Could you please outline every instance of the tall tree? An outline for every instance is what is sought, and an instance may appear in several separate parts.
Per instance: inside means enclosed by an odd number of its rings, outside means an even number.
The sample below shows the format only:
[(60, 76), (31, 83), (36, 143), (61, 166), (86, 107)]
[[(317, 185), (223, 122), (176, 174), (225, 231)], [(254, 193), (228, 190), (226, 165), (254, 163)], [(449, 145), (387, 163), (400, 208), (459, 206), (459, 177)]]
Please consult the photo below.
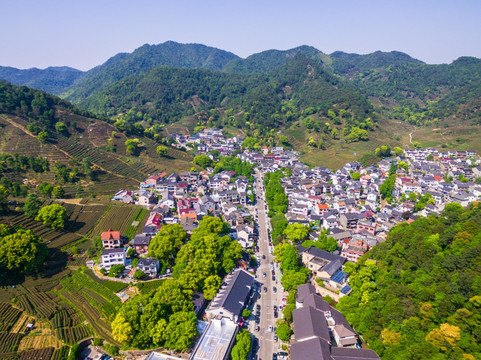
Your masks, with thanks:
[(67, 217), (66, 209), (62, 206), (58, 204), (51, 204), (53, 205), (48, 205), (40, 209), (37, 216), (36, 216), (35, 220), (40, 221), (45, 225), (54, 229), (62, 229), (64, 228)]

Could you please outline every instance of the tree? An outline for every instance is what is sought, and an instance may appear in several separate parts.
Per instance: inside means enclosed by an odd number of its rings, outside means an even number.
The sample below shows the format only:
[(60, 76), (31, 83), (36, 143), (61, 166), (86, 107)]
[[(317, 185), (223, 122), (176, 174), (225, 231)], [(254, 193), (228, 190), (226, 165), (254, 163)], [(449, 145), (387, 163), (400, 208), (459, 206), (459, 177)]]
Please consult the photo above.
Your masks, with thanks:
[(207, 277), (204, 282), (204, 287), (203, 291), (204, 297), (207, 300), (212, 300), (215, 296), (222, 282), (222, 279), (217, 275), (212, 275), (208, 277)]
[(82, 168), (85, 175), (90, 179), (92, 179), (92, 168), (91, 170), (92, 165), (91, 161), (89, 157), (85, 157), (82, 161)]
[(421, 148), (422, 147), (420, 143), (421, 142), (415, 141), (412, 142), (412, 143), (415, 149)]
[(396, 156), (400, 156), (403, 155), (404, 152), (402, 148), (398, 147), (394, 147), (394, 149), (393, 149), (395, 153)]
[(337, 249), (338, 245), (337, 241), (332, 237), (330, 237), (324, 236), (324, 237), (320, 242), (320, 249), (330, 252), (334, 252)]
[(289, 138), (285, 135), (281, 135), (280, 134), (279, 139), (280, 144), (284, 145), (288, 145), (289, 143)]
[(135, 280), (141, 280), (147, 277), (147, 275), (141, 270), (136, 270), (133, 275)]
[(1, 230), (4, 235), (0, 238), (0, 269), (4, 271), (26, 272), (27, 273), (37, 271), (47, 258), (48, 254), (48, 250), (45, 244), (30, 230), (20, 229), (14, 232), (10, 229)]
[(53, 205), (48, 205), (40, 209), (34, 220), (41, 221), (45, 225), (54, 229), (63, 229), (65, 225), (65, 221), (67, 217), (66, 209), (62, 206), (58, 204), (51, 204)]
[(59, 134), (65, 135), (67, 132), (67, 127), (64, 122), (58, 121), (55, 125), (56, 132)]
[(109, 271), (109, 276), (114, 277), (116, 277), (125, 270), (125, 266), (121, 264), (117, 264), (112, 266)]
[(67, 360), (77, 360), (80, 354), (80, 346), (79, 344), (75, 344), (70, 348), (70, 352), (68, 357)]
[(398, 345), (400, 341), (402, 336), (401, 333), (397, 332), (393, 330), (385, 329), (381, 332), (382, 340), (383, 344), (388, 346), (393, 345)]
[(289, 244), (289, 245), (285, 246), (281, 260), (281, 266), (280, 264), (281, 269), (285, 272), (290, 271), (297, 271), (299, 268), (299, 256), (297, 250), (295, 246)]
[(282, 279), (281, 279), (283, 287), (288, 291), (292, 289), (296, 289), (299, 285), (306, 283), (307, 279), (307, 274), (303, 272), (287, 271), (282, 275)]
[(194, 156), (193, 162), (198, 165), (204, 169), (213, 165), (212, 161), (209, 156), (205, 155), (199, 155), (195, 157)]
[(156, 151), (159, 156), (163, 157), (167, 154), (168, 150), (168, 148), (166, 146), (160, 145), (158, 147), (157, 145)]
[(0, 185), (0, 213), (5, 212), (8, 208), (8, 190), (2, 185)]
[(197, 317), (193, 311), (185, 312), (184, 310), (173, 314), (169, 317), (169, 321), (165, 333), (165, 345), (167, 348), (179, 351), (186, 351), (191, 347), (192, 341), (197, 334)]
[(251, 334), (247, 330), (243, 329), (236, 335), (236, 343), (232, 349), (231, 354), (232, 360), (246, 360), (249, 353), (251, 349)]
[(42, 182), (42, 183), (38, 185), (37, 189), (40, 193), (41, 194), (46, 196), (51, 197), (52, 191), (53, 191), (53, 187), (49, 184), (46, 182)]
[(375, 149), (375, 155), (379, 157), (390, 157), (391, 155), (391, 150), (390, 146), (386, 146), (384, 145)]
[(36, 194), (32, 193), (29, 193), (27, 197), (26, 201), (23, 207), (24, 214), (30, 217), (36, 216), (40, 208), (42, 203), (39, 200)]
[(360, 179), (361, 175), (361, 174), (357, 172), (353, 172), (349, 175), (351, 175), (352, 180), (357, 181)]
[(186, 231), (178, 224), (169, 224), (162, 227), (161, 228), (154, 238), (152, 238), (149, 247), (149, 254), (154, 257), (160, 260), (165, 262), (180, 249), (187, 235)]
[(131, 324), (127, 322), (125, 318), (119, 312), (111, 324), (112, 331), (112, 335), (115, 340), (121, 343), (129, 343), (133, 336), (133, 332)]
[(289, 325), (285, 324), (287, 323), (281, 323), (276, 329), (276, 333), (280, 340), (287, 342), (289, 341), (292, 334), (292, 330)]
[(309, 234), (309, 228), (306, 226), (296, 223), (292, 223), (294, 224), (289, 224), (284, 231), (284, 232), (289, 239), (294, 242), (298, 242), (305, 239)]
[(65, 194), (65, 192), (62, 186), (57, 186), (53, 188), (52, 193), (52, 198), (57, 199), (63, 198)]
[(40, 131), (37, 136), (38, 141), (41, 143), (46, 143), (49, 137), (48, 133), (45, 131)]
[(431, 343), (436, 347), (442, 350), (442, 351), (446, 351), (451, 348), (455, 347), (457, 342), (461, 339), (461, 329), (457, 326), (452, 325), (445, 323), (438, 328), (433, 329), (426, 337), (425, 340)]
[(249, 309), (245, 308), (247, 309), (243, 309), (242, 313), (242, 317), (247, 318), (249, 318), (252, 314), (252, 313)]

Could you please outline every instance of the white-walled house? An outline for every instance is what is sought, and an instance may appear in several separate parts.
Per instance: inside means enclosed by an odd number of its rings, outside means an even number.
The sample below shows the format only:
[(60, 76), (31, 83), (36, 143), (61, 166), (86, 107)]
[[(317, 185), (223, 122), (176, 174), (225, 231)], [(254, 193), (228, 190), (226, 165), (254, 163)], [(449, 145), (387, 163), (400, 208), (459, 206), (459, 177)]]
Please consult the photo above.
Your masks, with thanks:
[(126, 258), (125, 249), (126, 248), (120, 247), (122, 248), (106, 249), (102, 251), (101, 262), (101, 267), (107, 269), (105, 270), (110, 270), (111, 267), (115, 265), (125, 265)]

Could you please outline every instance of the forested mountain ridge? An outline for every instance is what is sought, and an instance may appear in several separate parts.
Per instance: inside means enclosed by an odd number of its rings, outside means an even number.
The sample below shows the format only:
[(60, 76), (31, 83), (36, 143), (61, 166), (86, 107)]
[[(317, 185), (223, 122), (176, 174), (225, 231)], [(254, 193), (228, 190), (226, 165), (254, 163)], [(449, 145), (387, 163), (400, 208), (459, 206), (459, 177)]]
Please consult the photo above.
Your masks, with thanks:
[(344, 76), (348, 76), (352, 74), (357, 74), (360, 72), (380, 68), (385, 68), (391, 66), (397, 66), (413, 64), (419, 65), (424, 64), (422, 61), (415, 59), (404, 53), (397, 51), (385, 52), (377, 51), (373, 53), (362, 55), (350, 53), (346, 53), (341, 51), (337, 51), (329, 55), (332, 63), (332, 68), (335, 73)]
[[(137, 132), (158, 130), (159, 124), (171, 124), (183, 119), (206, 126), (226, 126), (234, 132), (256, 137), (268, 145), (278, 144), (291, 145), (306, 153), (312, 152), (313, 148), (331, 149), (336, 153), (345, 149), (346, 144), (367, 141), (362, 147), (350, 146), (350, 154), (369, 151), (387, 141), (393, 146), (408, 146), (410, 139), (408, 135), (416, 126), (431, 127), (432, 131), (449, 128), (450, 134), (444, 132), (442, 138), (425, 134), (420, 141), (425, 146), (437, 146), (452, 147), (461, 142), (470, 147), (477, 147), (473, 139), (466, 140), (466, 134), (478, 133), (477, 125), (481, 123), (481, 59), (462, 57), (450, 64), (430, 65), (397, 51), (385, 52), (377, 51), (371, 54), (361, 55), (337, 52), (327, 55), (313, 47), (304, 45), (284, 51), (270, 50), (255, 54), (243, 59), (229, 52), (198, 44), (181, 44), (170, 41), (159, 45), (145, 45), (130, 53), (119, 53), (103, 64), (83, 73), (62, 93), (62, 97), (85, 109), (120, 120), (121, 127), (137, 128)], [(279, 131), (286, 131), (287, 140), (281, 141)], [(314, 69), (310, 77), (305, 69), (307, 65)], [(43, 86), (40, 81), (35, 86)]]
[(169, 67), (160, 67), (148, 72), (129, 77), (112, 85), (105, 90), (94, 95), (80, 105), (107, 116), (121, 115), (134, 108), (134, 116), (128, 117), (127, 121), (146, 121), (150, 124), (156, 122), (167, 123), (178, 120), (183, 116), (211, 109), (222, 108), (230, 115), (224, 116), (224, 120), (234, 122), (235, 126), (256, 129), (261, 133), (283, 126), (288, 126), (291, 121), (298, 118), (302, 113), (307, 114), (322, 113), (326, 115), (333, 106), (352, 111), (354, 125), (356, 120), (361, 123), (372, 114), (373, 108), (367, 99), (359, 94), (356, 88), (349, 83), (329, 73), (316, 61), (298, 54), (287, 63), (267, 73), (259, 73), (248, 75), (212, 71), (201, 69), (181, 69)]
[(23, 70), (11, 67), (4, 67), (0, 66), (0, 79), (3, 79), (15, 85), (23, 85), (48, 92), (57, 95), (63, 92), (71, 86), (77, 78), (82, 75), (82, 71), (68, 67), (49, 67), (45, 69), (32, 68)]
[(465, 209), (457, 204), (447, 204), (441, 216), (421, 218), (410, 224), (404, 223), (392, 228), (385, 242), (378, 245), (363, 256), (357, 264), (349, 264), (345, 271), (351, 273), (350, 282), (353, 292), (347, 297), (342, 298), (337, 307), (363, 337), (367, 344), (384, 359), (478, 359), (481, 355), (481, 211), (478, 202)]
[(138, 48), (131, 53), (121, 53), (111, 58), (106, 62), (84, 73), (63, 96), (67, 99), (75, 103), (79, 103), (89, 97), (91, 94), (132, 75), (147, 72), (159, 66), (170, 66), (180, 68), (202, 68), (214, 70), (221, 70), (226, 63), (238, 57), (230, 52), (199, 44), (181, 44), (171, 41), (156, 45), (150, 45), (146, 44)]
[(269, 50), (251, 55), (244, 59), (240, 58), (232, 60), (225, 65), (222, 69), (222, 71), (244, 74), (249, 74), (263, 72), (269, 72), (287, 63), (298, 54), (303, 55), (322, 64), (330, 65), (331, 61), (330, 57), (313, 47), (311, 46), (304, 45), (284, 51), (280, 50)]

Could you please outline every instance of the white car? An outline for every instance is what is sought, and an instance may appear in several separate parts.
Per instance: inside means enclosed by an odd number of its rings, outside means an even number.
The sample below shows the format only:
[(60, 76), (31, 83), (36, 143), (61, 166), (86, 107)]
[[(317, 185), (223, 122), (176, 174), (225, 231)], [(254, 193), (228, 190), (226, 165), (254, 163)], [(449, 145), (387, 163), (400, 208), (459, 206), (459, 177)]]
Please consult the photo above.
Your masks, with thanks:
[(273, 326), (271, 325), (269, 325), (268, 330), (268, 332), (272, 332), (273, 330)]

